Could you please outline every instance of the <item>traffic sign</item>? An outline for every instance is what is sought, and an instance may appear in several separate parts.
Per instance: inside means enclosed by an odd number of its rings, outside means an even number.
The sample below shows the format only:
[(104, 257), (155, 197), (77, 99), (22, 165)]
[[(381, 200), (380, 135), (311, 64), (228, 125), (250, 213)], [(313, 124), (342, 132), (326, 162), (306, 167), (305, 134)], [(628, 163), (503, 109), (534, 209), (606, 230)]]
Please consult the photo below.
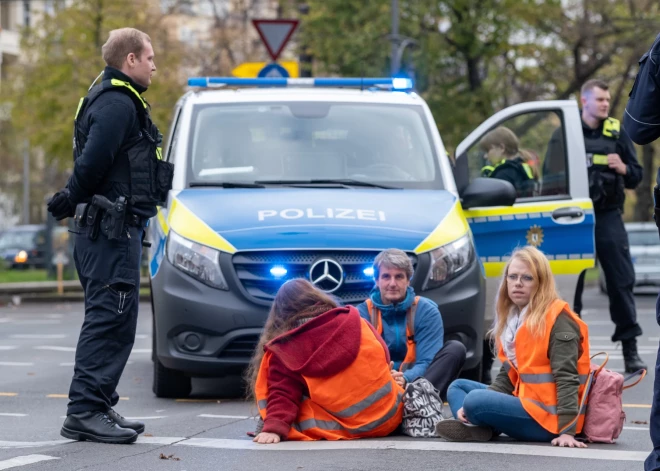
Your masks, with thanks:
[(283, 67), (276, 63), (270, 63), (263, 68), (258, 74), (258, 78), (289, 78), (288, 71)]
[(259, 19), (253, 19), (252, 22), (260, 36), (267, 50), (273, 61), (277, 60), (298, 25), (298, 20), (292, 19), (277, 19), (273, 20)]
[[(231, 72), (234, 77), (245, 78), (255, 78), (259, 75), (260, 71), (270, 64), (266, 62), (246, 62), (235, 67)], [(295, 78), (299, 77), (299, 66), (297, 62), (293, 61), (282, 61), (277, 64), (287, 70), (288, 77)]]

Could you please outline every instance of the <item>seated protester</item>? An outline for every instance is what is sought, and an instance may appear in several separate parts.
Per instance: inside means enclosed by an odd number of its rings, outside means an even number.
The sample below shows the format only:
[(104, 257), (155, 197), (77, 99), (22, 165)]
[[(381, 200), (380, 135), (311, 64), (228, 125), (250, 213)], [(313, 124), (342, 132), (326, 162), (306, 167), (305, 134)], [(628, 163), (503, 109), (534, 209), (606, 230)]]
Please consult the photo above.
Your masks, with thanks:
[(397, 249), (389, 249), (378, 254), (373, 265), (376, 285), (365, 302), (357, 306), (362, 318), (368, 320), (383, 337), (393, 361), (393, 368), (398, 371), (393, 373), (402, 387), (420, 377), (428, 379), (440, 393), (444, 400), (449, 383), (457, 378), (466, 359), (466, 347), (460, 342), (455, 340), (444, 342), (444, 330), (442, 318), (437, 305), (428, 298), (416, 296), (410, 282), (413, 272), (413, 266), (405, 252)]
[(276, 295), (257, 349), (248, 370), (249, 385), (264, 424), (253, 441), (263, 444), (277, 443), (281, 440), (334, 440), (386, 436), (398, 428), (402, 420), (403, 406), (402, 399), (403, 391), (392, 376), (387, 348), (370, 324), (362, 319), (355, 307), (339, 307), (333, 299), (303, 279), (294, 279), (283, 284)]
[(464, 379), (455, 380), (448, 389), (448, 402), (456, 420), (449, 419), (436, 424), (436, 433), (448, 441), (487, 441), (500, 432), (520, 441), (550, 442), (555, 446), (586, 447), (584, 443), (577, 441), (573, 435), (581, 432), (584, 421), (584, 410), (578, 415), (579, 406), (583, 398), (585, 387), (580, 378), (590, 373), (588, 326), (571, 311), (568, 304), (559, 298), (548, 260), (538, 249), (528, 246), (514, 252), (506, 267), (498, 295), (496, 310), (497, 317), (493, 333), (503, 365), (491, 387)]
[(538, 178), (536, 168), (533, 164), (533, 157), (530, 152), (519, 149), (519, 139), (508, 127), (500, 126), (486, 134), (479, 142), (479, 146), (486, 154), (488, 164), (481, 169), (481, 176), (509, 181), (514, 187), (518, 197), (533, 197), (537, 186)]

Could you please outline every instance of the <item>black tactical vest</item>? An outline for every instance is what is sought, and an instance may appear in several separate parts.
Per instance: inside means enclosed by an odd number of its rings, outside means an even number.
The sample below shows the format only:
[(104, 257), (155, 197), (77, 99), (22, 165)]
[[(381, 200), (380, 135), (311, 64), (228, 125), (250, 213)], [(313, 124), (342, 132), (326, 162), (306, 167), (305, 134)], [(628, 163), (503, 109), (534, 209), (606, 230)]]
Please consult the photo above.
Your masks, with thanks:
[(162, 136), (158, 129), (151, 119), (149, 113), (149, 106), (129, 83), (118, 79), (108, 79), (95, 86), (86, 97), (81, 98), (74, 121), (74, 161), (78, 158), (84, 147), (88, 136), (81, 130), (80, 121), (87, 109), (102, 93), (112, 90), (121, 92), (129, 96), (136, 107), (140, 125), (140, 133), (122, 144), (121, 152), (125, 153), (129, 164), (128, 176), (124, 173), (115, 169), (111, 169), (108, 176), (109, 180), (128, 184), (129, 194), (125, 195), (130, 205), (159, 205), (166, 201), (168, 191), (171, 189), (173, 177), (173, 164), (162, 161)]
[(618, 153), (616, 144), (620, 134), (620, 122), (613, 118), (607, 118), (603, 124), (603, 132), (596, 137), (585, 134), (584, 139), (587, 158), (590, 196), (593, 202), (594, 210), (598, 211), (622, 208), (625, 198), (624, 183), (623, 176), (618, 174), (615, 170), (608, 167), (607, 160), (607, 154)]

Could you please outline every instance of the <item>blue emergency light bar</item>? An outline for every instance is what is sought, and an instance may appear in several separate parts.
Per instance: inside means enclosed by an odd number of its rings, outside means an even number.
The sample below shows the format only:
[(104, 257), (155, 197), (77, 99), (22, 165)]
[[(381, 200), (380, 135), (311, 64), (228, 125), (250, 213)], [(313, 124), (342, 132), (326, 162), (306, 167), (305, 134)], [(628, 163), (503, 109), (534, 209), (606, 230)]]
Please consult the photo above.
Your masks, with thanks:
[(271, 78), (247, 78), (225, 77), (193, 77), (188, 79), (188, 85), (192, 87), (220, 87), (243, 86), (272, 87), (343, 87), (359, 88), (381, 87), (397, 91), (409, 91), (413, 89), (413, 81), (408, 78)]

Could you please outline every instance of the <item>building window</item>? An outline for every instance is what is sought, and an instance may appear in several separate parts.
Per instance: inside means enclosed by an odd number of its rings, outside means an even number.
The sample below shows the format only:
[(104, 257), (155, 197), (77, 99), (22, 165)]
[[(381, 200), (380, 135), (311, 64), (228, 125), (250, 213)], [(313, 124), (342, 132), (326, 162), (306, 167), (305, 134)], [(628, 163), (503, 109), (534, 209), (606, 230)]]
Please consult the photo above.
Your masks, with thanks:
[(30, 27), (31, 21), (31, 13), (29, 0), (23, 0), (23, 25), (28, 28)]

